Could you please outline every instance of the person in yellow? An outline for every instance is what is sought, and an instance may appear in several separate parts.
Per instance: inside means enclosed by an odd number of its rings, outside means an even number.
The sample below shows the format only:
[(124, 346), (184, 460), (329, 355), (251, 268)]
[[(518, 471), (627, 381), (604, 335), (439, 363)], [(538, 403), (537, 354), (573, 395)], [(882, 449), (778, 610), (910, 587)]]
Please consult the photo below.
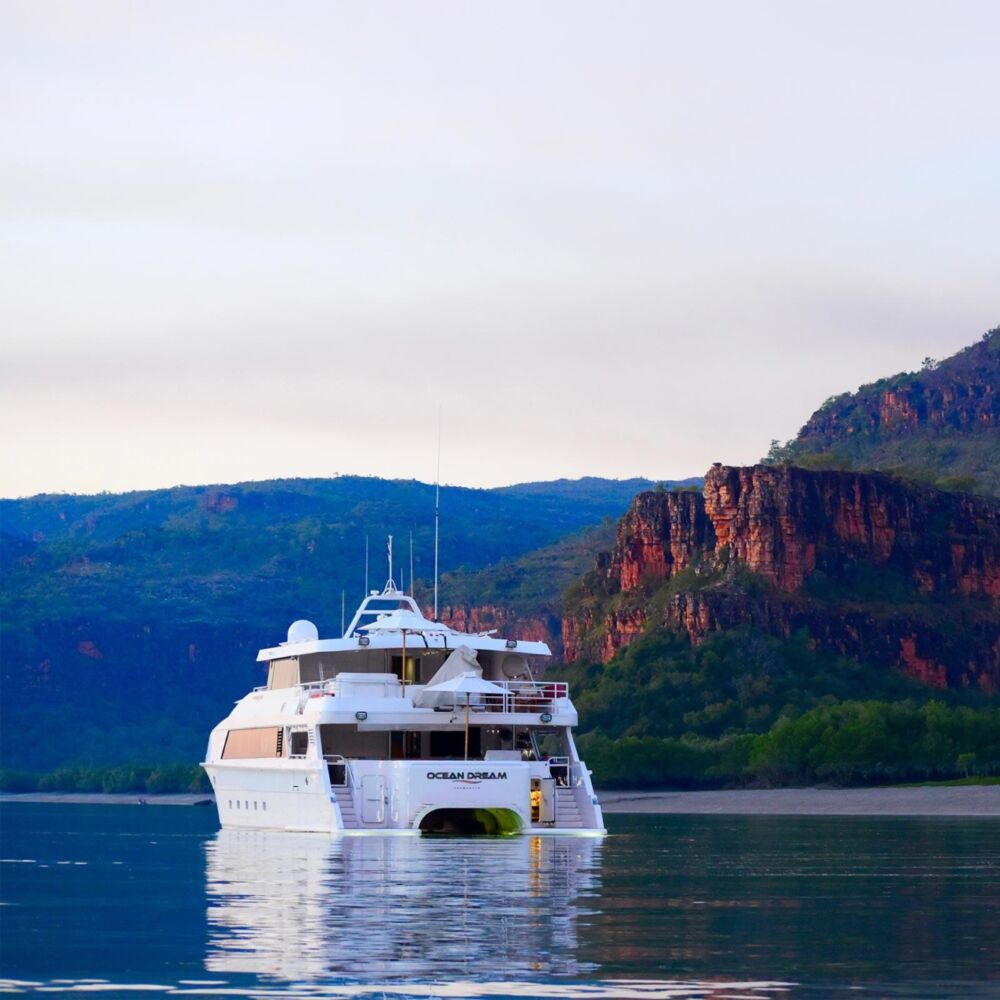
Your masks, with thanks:
[(538, 822), (540, 818), (540, 813), (542, 796), (540, 788), (533, 788), (530, 793), (530, 798), (531, 818), (532, 822)]

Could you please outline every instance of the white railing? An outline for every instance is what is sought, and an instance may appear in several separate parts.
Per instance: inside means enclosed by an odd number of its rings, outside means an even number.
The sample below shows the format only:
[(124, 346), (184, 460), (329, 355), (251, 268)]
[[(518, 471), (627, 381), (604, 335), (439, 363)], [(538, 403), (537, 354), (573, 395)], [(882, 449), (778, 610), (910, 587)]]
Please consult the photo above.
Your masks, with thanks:
[[(555, 700), (568, 698), (568, 686), (566, 682), (526, 681), (490, 681), (504, 690), (502, 694), (480, 694), (472, 696), (470, 702), (472, 710), (479, 712), (486, 711), (535, 714), (553, 710)], [(334, 693), (335, 677), (324, 680), (304, 683), (296, 686), (301, 694), (315, 697)], [(460, 694), (453, 694), (453, 701), (442, 701), (440, 707), (455, 708), (465, 708), (465, 698)], [(424, 685), (408, 683), (401, 691), (404, 695), (412, 695), (420, 691), (434, 690)], [(303, 698), (300, 704), (299, 715), (307, 699)], [(266, 690), (268, 688), (255, 688), (254, 692)]]
[[(537, 714), (554, 711), (555, 700), (568, 698), (568, 685), (564, 682), (518, 681), (489, 681), (503, 690), (500, 694), (472, 694), (468, 700), (471, 711), (479, 713), (486, 712), (528, 714)], [(451, 693), (440, 692), (433, 703), (435, 709), (451, 711), (466, 708), (466, 696), (459, 692)], [(416, 696), (420, 693), (435, 694), (435, 688), (427, 685), (407, 685), (406, 694)]]
[(568, 697), (568, 686), (565, 682), (505, 681), (497, 684), (504, 689), (503, 695), (482, 695), (480, 704), (473, 707), (481, 711), (499, 711), (505, 713), (521, 713), (534, 714), (553, 710), (555, 700)]

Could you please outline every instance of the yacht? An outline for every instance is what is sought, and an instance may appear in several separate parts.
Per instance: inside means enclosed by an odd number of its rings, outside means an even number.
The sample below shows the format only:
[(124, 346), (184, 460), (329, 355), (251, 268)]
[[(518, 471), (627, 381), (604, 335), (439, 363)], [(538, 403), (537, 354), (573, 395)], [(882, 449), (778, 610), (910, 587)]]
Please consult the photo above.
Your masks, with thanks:
[(204, 766), (212, 785), (222, 827), (348, 834), (571, 834), (599, 836), (606, 832), (590, 773), (578, 753), (571, 733), (578, 719), (565, 683), (545, 680), (539, 666), (551, 653), (546, 643), (460, 632), (424, 616), (413, 597), (396, 588), (391, 578), (382, 591), (370, 591), (340, 638), (321, 639), (311, 621), (295, 621), (283, 643), (260, 651), (256, 660), (267, 667), (267, 682), (242, 698), (210, 735)]

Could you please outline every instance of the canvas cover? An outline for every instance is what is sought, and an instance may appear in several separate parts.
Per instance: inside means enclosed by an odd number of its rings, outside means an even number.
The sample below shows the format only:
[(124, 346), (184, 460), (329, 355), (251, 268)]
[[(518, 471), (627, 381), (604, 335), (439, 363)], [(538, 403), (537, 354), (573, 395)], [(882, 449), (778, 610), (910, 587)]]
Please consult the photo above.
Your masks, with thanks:
[(467, 646), (460, 646), (452, 652), (432, 677), (425, 688), (414, 697), (415, 706), (425, 708), (454, 703), (455, 699), (454, 693), (446, 691), (433, 691), (434, 687), (470, 671), (482, 678), (482, 669), (478, 662), (476, 651)]

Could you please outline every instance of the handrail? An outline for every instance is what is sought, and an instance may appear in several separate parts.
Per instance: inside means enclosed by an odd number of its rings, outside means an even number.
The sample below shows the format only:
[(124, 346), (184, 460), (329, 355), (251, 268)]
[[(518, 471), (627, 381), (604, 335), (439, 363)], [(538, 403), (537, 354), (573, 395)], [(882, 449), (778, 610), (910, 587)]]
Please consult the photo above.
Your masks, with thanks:
[(552, 709), (556, 700), (568, 697), (568, 685), (564, 682), (526, 681), (506, 681), (499, 684), (505, 689), (502, 698), (502, 711), (506, 713), (537, 713)]

